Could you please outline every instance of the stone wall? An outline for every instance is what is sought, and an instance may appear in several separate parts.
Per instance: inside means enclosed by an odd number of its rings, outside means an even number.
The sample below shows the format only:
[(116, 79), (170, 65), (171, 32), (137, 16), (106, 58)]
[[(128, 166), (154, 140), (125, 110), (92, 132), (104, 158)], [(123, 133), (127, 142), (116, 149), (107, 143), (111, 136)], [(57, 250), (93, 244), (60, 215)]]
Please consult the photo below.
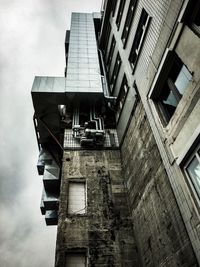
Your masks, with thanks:
[[(65, 266), (66, 256), (66, 252), (82, 252), (86, 253), (88, 261), (88, 266), (94, 267), (97, 266), (139, 266), (137, 258), (137, 248), (134, 240), (132, 223), (127, 206), (126, 193), (124, 189), (121, 173), (121, 165), (120, 152), (116, 150), (98, 151), (89, 150), (91, 151), (81, 150), (83, 151), (68, 151), (64, 152), (61, 185), (60, 204), (56, 253), (56, 267), (61, 267)], [(87, 212), (83, 215), (69, 215), (67, 211), (68, 199), (68, 185), (69, 181), (78, 180), (86, 180), (87, 196)]]
[(198, 266), (192, 249), (191, 244), (184, 225), (174, 196), (156, 144), (144, 110), (140, 101), (133, 116), (122, 147), (122, 160), (123, 176), (127, 187), (135, 237), (138, 247), (142, 265), (146, 267), (151, 266), (167, 266), (171, 267), (176, 266)]

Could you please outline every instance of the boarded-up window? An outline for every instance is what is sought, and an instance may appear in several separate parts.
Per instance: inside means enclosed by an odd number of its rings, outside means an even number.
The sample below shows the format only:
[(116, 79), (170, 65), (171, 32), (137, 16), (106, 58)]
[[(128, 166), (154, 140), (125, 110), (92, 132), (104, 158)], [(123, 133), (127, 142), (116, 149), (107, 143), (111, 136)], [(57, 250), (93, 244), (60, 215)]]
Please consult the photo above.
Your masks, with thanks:
[(66, 263), (65, 267), (85, 267), (86, 265), (86, 257), (84, 253), (70, 253), (72, 254), (67, 254), (66, 257)]
[(71, 214), (84, 214), (86, 211), (86, 189), (85, 182), (71, 182), (69, 183), (68, 206), (68, 213)]

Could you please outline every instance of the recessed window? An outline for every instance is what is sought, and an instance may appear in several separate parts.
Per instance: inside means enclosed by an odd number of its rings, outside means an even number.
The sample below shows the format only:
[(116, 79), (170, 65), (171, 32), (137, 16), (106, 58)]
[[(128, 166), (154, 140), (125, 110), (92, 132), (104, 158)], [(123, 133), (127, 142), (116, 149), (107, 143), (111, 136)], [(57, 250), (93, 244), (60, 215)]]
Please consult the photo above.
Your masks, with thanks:
[(136, 66), (140, 51), (141, 51), (142, 46), (144, 39), (145, 36), (149, 25), (150, 19), (150, 18), (147, 12), (143, 8), (141, 15), (138, 25), (133, 43), (129, 57), (129, 61), (131, 65), (133, 72)]
[(85, 182), (71, 182), (70, 180), (69, 184), (68, 193), (68, 214), (72, 215), (81, 214), (85, 214), (86, 212), (86, 186)]
[(110, 36), (111, 30), (111, 26), (109, 22), (108, 26), (105, 37), (105, 51), (107, 49), (108, 43)]
[(190, 159), (188, 163), (185, 167), (185, 171), (193, 187), (194, 188), (197, 195), (200, 200), (200, 149), (193, 153), (193, 154)]
[(124, 7), (126, 1), (125, 0), (121, 0), (120, 3), (117, 16), (116, 21), (117, 28), (119, 29), (123, 13)]
[(118, 52), (116, 59), (112, 75), (110, 83), (111, 92), (112, 94), (115, 86), (115, 84), (117, 79), (121, 64), (121, 59), (119, 54)]
[(186, 21), (193, 31), (199, 36), (200, 36), (200, 0), (190, 0), (187, 8), (185, 16), (186, 16)]
[(73, 252), (75, 253), (67, 253), (66, 256), (66, 263), (65, 267), (86, 267), (87, 265), (87, 259), (85, 254), (83, 253), (77, 253)]
[(115, 16), (115, 12), (116, 8), (117, 0), (111, 0), (112, 2), (112, 16), (114, 17)]
[(126, 97), (128, 93), (129, 88), (128, 83), (126, 76), (125, 74), (120, 88), (119, 94), (117, 98), (117, 112), (116, 116), (117, 120), (118, 121), (122, 111), (125, 103)]
[(190, 72), (177, 55), (175, 55), (172, 66), (167, 77), (162, 86), (162, 89), (160, 89), (158, 97), (155, 99), (157, 102), (159, 108), (164, 117), (165, 122), (168, 123), (175, 111), (177, 106), (181, 99), (184, 93), (187, 88), (189, 83), (192, 78), (192, 76)]
[(113, 57), (113, 53), (115, 48), (116, 42), (114, 36), (115, 35), (113, 35), (111, 43), (109, 52), (106, 64), (107, 66), (107, 70), (109, 71), (111, 63)]
[(122, 42), (125, 48), (127, 42), (131, 26), (133, 19), (136, 3), (138, 1), (134, 0), (130, 0), (130, 2), (127, 14), (126, 19), (123, 30), (121, 40), (122, 38)]

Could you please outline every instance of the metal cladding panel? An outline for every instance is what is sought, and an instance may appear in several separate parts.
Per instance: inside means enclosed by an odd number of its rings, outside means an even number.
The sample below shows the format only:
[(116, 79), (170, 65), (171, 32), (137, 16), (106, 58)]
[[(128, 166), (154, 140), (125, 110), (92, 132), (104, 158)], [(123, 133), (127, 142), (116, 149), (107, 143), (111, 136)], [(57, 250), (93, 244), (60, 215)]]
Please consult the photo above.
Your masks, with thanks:
[(44, 190), (43, 189), (42, 198), (42, 202), (43, 200), (45, 210), (58, 210), (59, 203), (58, 194), (56, 195), (55, 193), (54, 195)]
[(66, 92), (103, 93), (102, 87), (98, 55), (93, 17), (93, 14), (81, 13), (72, 13), (70, 33), (69, 49), (68, 58), (66, 86)]
[(52, 77), (40, 76), (36, 76), (34, 80), (34, 82), (32, 88), (32, 93), (36, 92), (53, 93), (64, 93), (65, 91), (65, 78), (63, 77)]
[(51, 192), (57, 193), (59, 192), (60, 184), (59, 176), (60, 170), (58, 166), (46, 165), (45, 168), (43, 177), (43, 181), (44, 187), (46, 191)]
[(58, 221), (58, 212), (55, 210), (49, 210), (51, 211), (46, 211), (45, 216), (45, 220), (47, 225), (57, 225)]

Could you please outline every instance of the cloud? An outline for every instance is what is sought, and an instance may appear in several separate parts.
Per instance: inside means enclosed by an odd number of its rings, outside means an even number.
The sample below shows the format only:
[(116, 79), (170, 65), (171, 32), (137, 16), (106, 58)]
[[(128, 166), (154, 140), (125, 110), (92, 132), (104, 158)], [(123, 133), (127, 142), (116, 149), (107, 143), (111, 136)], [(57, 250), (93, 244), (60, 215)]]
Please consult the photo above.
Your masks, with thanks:
[(56, 231), (56, 227), (46, 227), (44, 220), (39, 209), (42, 187), (42, 178), (37, 175), (36, 166), (38, 152), (32, 119), (33, 113), (31, 96), (30, 92), (33, 80), (35, 75), (63, 76), (65, 60), (64, 55), (64, 48), (65, 30), (70, 28), (70, 17), (72, 11), (90, 12), (100, 10), (101, 0), (75, 0), (71, 1), (65, 0), (1, 0), (0, 19), (1, 42), (0, 47), (0, 120), (1, 124), (0, 137), (0, 211), (0, 266), (7, 267), (46, 267), (44, 266), (53, 267), (54, 262)]

